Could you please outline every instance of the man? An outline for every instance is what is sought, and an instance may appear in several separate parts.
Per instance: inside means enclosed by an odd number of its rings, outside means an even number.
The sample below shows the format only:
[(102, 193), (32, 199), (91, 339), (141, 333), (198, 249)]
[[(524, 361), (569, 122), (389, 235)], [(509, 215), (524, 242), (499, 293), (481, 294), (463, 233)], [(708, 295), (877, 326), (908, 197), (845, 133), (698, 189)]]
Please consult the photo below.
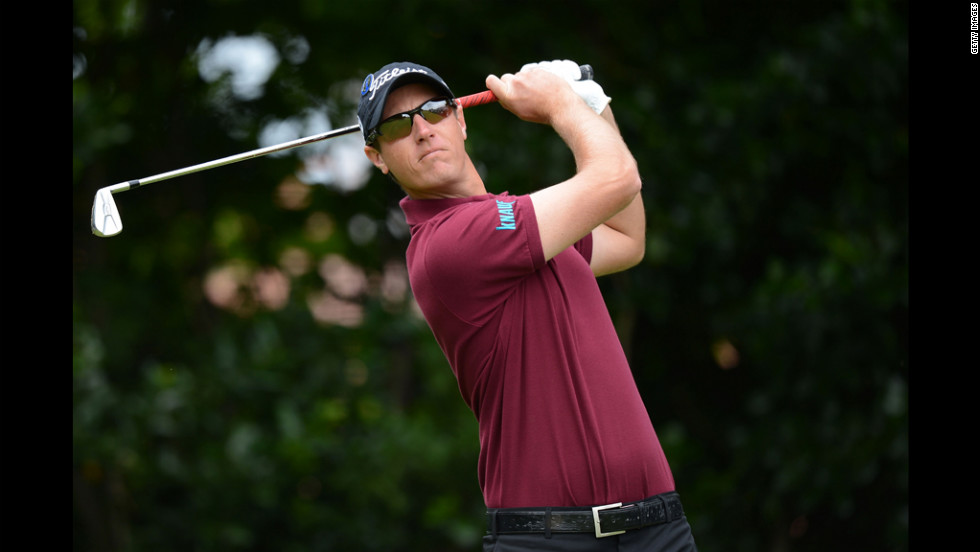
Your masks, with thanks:
[(414, 296), (457, 378), (462, 397), (478, 419), (481, 448), (477, 473), (488, 511), (484, 550), (696, 550), (671, 474), (596, 282), (596, 276), (627, 269), (642, 260), (645, 246), (645, 219), (637, 164), (621, 137), (601, 86), (591, 81), (579, 81), (578, 64), (558, 60), (525, 66), (519, 73), (487, 77), (486, 85), (503, 107), (525, 121), (550, 125), (572, 151), (578, 169), (572, 178), (523, 196), (488, 193), (464, 146), (468, 131), (464, 114), (446, 83), (430, 68), (406, 62), (388, 64), (365, 80), (358, 112), (367, 157), (408, 195), (400, 203), (412, 232), (406, 260)]

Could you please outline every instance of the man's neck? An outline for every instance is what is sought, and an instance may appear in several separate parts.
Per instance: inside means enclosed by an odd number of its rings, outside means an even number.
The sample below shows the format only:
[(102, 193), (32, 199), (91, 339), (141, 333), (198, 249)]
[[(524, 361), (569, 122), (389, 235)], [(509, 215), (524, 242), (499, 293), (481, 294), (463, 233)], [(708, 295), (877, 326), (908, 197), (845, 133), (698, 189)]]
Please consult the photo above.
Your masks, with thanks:
[(483, 195), (487, 195), (487, 190), (483, 181), (472, 162), (473, 161), (467, 161), (468, 168), (465, 178), (453, 183), (430, 190), (411, 190), (407, 189), (403, 186), (402, 188), (408, 197), (414, 200), (461, 198)]

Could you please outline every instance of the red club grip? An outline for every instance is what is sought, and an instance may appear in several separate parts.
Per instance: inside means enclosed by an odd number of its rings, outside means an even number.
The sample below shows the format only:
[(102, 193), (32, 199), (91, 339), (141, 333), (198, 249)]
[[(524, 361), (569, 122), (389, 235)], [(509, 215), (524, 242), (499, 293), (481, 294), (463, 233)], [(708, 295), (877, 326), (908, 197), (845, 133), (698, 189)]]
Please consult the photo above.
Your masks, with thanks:
[(458, 98), (457, 97), (457, 102), (461, 107), (466, 108), (473, 106), (480, 105), (497, 101), (496, 97), (492, 91), (487, 90), (483, 92), (478, 93)]

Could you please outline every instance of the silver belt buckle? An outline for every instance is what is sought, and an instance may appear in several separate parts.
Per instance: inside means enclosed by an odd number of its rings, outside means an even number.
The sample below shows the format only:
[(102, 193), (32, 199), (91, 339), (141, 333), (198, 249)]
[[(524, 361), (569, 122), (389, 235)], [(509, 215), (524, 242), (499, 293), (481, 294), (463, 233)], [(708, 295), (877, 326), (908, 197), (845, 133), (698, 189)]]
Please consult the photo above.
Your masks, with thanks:
[(622, 502), (618, 503), (610, 504), (602, 506), (596, 506), (592, 507), (592, 511), (596, 538), (600, 538), (617, 535), (625, 533), (625, 531), (616, 531), (605, 533), (602, 532), (600, 526), (599, 511), (609, 509), (618, 508), (622, 507)]

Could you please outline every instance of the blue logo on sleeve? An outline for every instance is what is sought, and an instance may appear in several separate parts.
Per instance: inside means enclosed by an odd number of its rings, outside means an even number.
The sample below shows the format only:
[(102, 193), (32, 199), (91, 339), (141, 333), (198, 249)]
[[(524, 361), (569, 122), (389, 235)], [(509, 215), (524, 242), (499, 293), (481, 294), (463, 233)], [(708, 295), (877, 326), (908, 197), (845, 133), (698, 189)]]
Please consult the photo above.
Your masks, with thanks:
[(516, 221), (513, 209), (513, 202), (508, 203), (498, 200), (496, 202), (499, 214), (501, 225), (495, 228), (498, 230), (512, 230), (516, 229)]

